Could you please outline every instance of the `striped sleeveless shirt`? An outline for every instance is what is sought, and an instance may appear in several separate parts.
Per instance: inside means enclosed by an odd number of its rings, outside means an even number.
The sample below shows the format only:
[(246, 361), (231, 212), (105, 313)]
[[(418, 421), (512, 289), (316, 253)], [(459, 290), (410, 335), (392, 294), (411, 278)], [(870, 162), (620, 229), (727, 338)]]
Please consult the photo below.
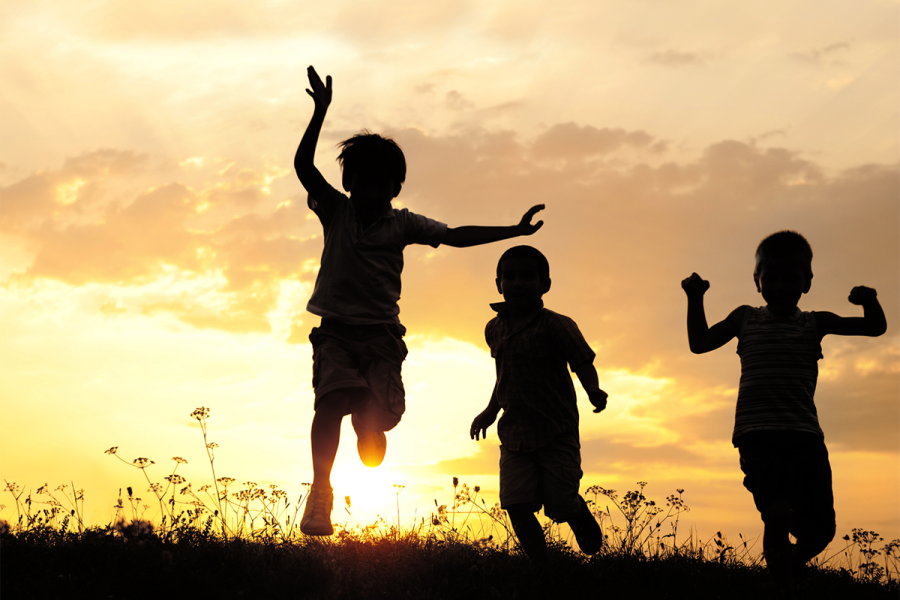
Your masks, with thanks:
[(797, 310), (790, 317), (777, 317), (765, 307), (748, 307), (741, 327), (737, 352), (740, 356), (742, 369), (735, 418), (735, 426), (732, 440), (735, 446), (742, 435), (755, 431), (793, 431), (810, 433), (825, 438), (819, 423), (814, 398), (818, 372), (817, 361), (822, 357), (821, 346), (813, 313)]

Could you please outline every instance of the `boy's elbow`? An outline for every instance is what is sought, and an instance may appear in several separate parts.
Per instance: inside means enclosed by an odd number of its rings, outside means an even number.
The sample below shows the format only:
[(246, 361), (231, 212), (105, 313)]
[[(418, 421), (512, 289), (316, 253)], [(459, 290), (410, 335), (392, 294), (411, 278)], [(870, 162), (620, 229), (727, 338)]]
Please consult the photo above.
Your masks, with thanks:
[(697, 342), (689, 342), (689, 346), (690, 350), (693, 354), (698, 355), (703, 354), (709, 351), (709, 348)]

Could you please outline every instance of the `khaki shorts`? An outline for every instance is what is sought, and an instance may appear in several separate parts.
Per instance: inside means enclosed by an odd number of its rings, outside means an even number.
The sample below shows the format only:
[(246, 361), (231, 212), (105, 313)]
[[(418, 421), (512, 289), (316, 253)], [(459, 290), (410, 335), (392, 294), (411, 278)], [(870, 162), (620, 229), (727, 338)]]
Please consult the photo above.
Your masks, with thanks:
[(508, 450), (501, 444), (500, 469), (500, 500), (502, 508), (520, 504), (531, 505), (536, 513), (543, 504), (546, 517), (562, 522), (580, 511), (579, 490), (582, 476), (579, 439), (573, 436), (564, 436), (534, 451), (520, 451)]
[(328, 394), (341, 389), (364, 389), (369, 392), (367, 400), (351, 408), (354, 426), (386, 431), (396, 426), (405, 410), (405, 393), (401, 376), (401, 366), (407, 354), (407, 348), (402, 339), (405, 329), (400, 325), (349, 325), (329, 319), (323, 319), (321, 326), (312, 329), (309, 338), (313, 348), (313, 377), (312, 384), (315, 391), (315, 408), (318, 409), (322, 400), (327, 401)]

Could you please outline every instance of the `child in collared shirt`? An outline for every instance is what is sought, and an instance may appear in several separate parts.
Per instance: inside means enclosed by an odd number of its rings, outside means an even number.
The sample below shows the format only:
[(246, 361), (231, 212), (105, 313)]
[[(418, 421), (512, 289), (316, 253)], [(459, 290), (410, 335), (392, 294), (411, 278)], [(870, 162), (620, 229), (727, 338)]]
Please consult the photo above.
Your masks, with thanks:
[(342, 420), (349, 413), (357, 438), (358, 453), (364, 464), (373, 467), (382, 463), (386, 450), (385, 432), (397, 425), (406, 407), (400, 368), (408, 350), (402, 339), (405, 331), (398, 317), (404, 247), (411, 244), (445, 245), (462, 248), (535, 233), (544, 222), (531, 223), (532, 217), (545, 206), (537, 205), (528, 210), (517, 225), (506, 227), (453, 227), (403, 209), (392, 208), (391, 202), (400, 192), (407, 173), (403, 152), (394, 141), (365, 131), (341, 143), (342, 185), (349, 198), (328, 184), (314, 165), (315, 148), (332, 95), (332, 81), (330, 75), (324, 84), (312, 66), (307, 69), (315, 111), (297, 149), (294, 164), (298, 177), (309, 194), (308, 204), (322, 223), (325, 238), (320, 270), (307, 309), (322, 318), (320, 326), (313, 328), (309, 338), (313, 347), (313, 386), (315, 390), (315, 411), (310, 434), (314, 476), (301, 523), (301, 531), (308, 535), (332, 535), (333, 496), (330, 477), (338, 445)]
[(499, 314), (486, 325), (485, 336), (496, 363), (497, 380), (488, 407), (474, 419), (469, 436), (477, 441), (503, 410), (497, 429), (501, 443), (500, 472), (500, 506), (506, 510), (521, 547), (539, 569), (546, 563), (546, 543), (541, 526), (534, 514), (543, 506), (547, 517), (570, 525), (583, 553), (592, 554), (601, 549), (603, 533), (578, 491), (582, 477), (579, 434), (579, 419), (575, 391), (568, 368), (575, 372), (598, 413), (607, 406), (607, 394), (599, 388), (597, 374), (593, 364), (594, 354), (573, 320), (543, 307), (542, 295), (550, 290), (549, 264), (541, 252), (531, 246), (517, 246), (506, 251), (498, 261), (496, 285), (505, 302), (490, 305)]

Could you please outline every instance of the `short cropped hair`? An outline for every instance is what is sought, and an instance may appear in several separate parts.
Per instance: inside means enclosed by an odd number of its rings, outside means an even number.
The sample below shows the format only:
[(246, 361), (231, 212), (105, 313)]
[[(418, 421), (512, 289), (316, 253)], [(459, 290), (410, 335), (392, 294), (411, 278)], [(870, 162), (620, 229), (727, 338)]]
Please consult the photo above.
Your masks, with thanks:
[(356, 174), (370, 175), (374, 174), (388, 176), (393, 183), (395, 191), (399, 191), (405, 180), (406, 172), (406, 162), (402, 149), (395, 141), (364, 129), (361, 133), (339, 143), (341, 151), (337, 159), (345, 176), (351, 177)]
[(762, 267), (767, 260), (778, 259), (798, 260), (802, 265), (807, 281), (811, 281), (813, 276), (811, 265), (813, 253), (810, 245), (803, 235), (795, 231), (789, 230), (784, 230), (772, 234), (763, 239), (756, 251), (756, 266), (753, 274), (758, 277)]
[(502, 266), (505, 260), (517, 258), (522, 259), (530, 259), (536, 262), (538, 269), (538, 274), (541, 282), (545, 283), (550, 280), (549, 269), (549, 263), (545, 256), (538, 250), (531, 246), (525, 245), (521, 245), (510, 248), (503, 253), (498, 261), (497, 270), (497, 279), (502, 279)]

